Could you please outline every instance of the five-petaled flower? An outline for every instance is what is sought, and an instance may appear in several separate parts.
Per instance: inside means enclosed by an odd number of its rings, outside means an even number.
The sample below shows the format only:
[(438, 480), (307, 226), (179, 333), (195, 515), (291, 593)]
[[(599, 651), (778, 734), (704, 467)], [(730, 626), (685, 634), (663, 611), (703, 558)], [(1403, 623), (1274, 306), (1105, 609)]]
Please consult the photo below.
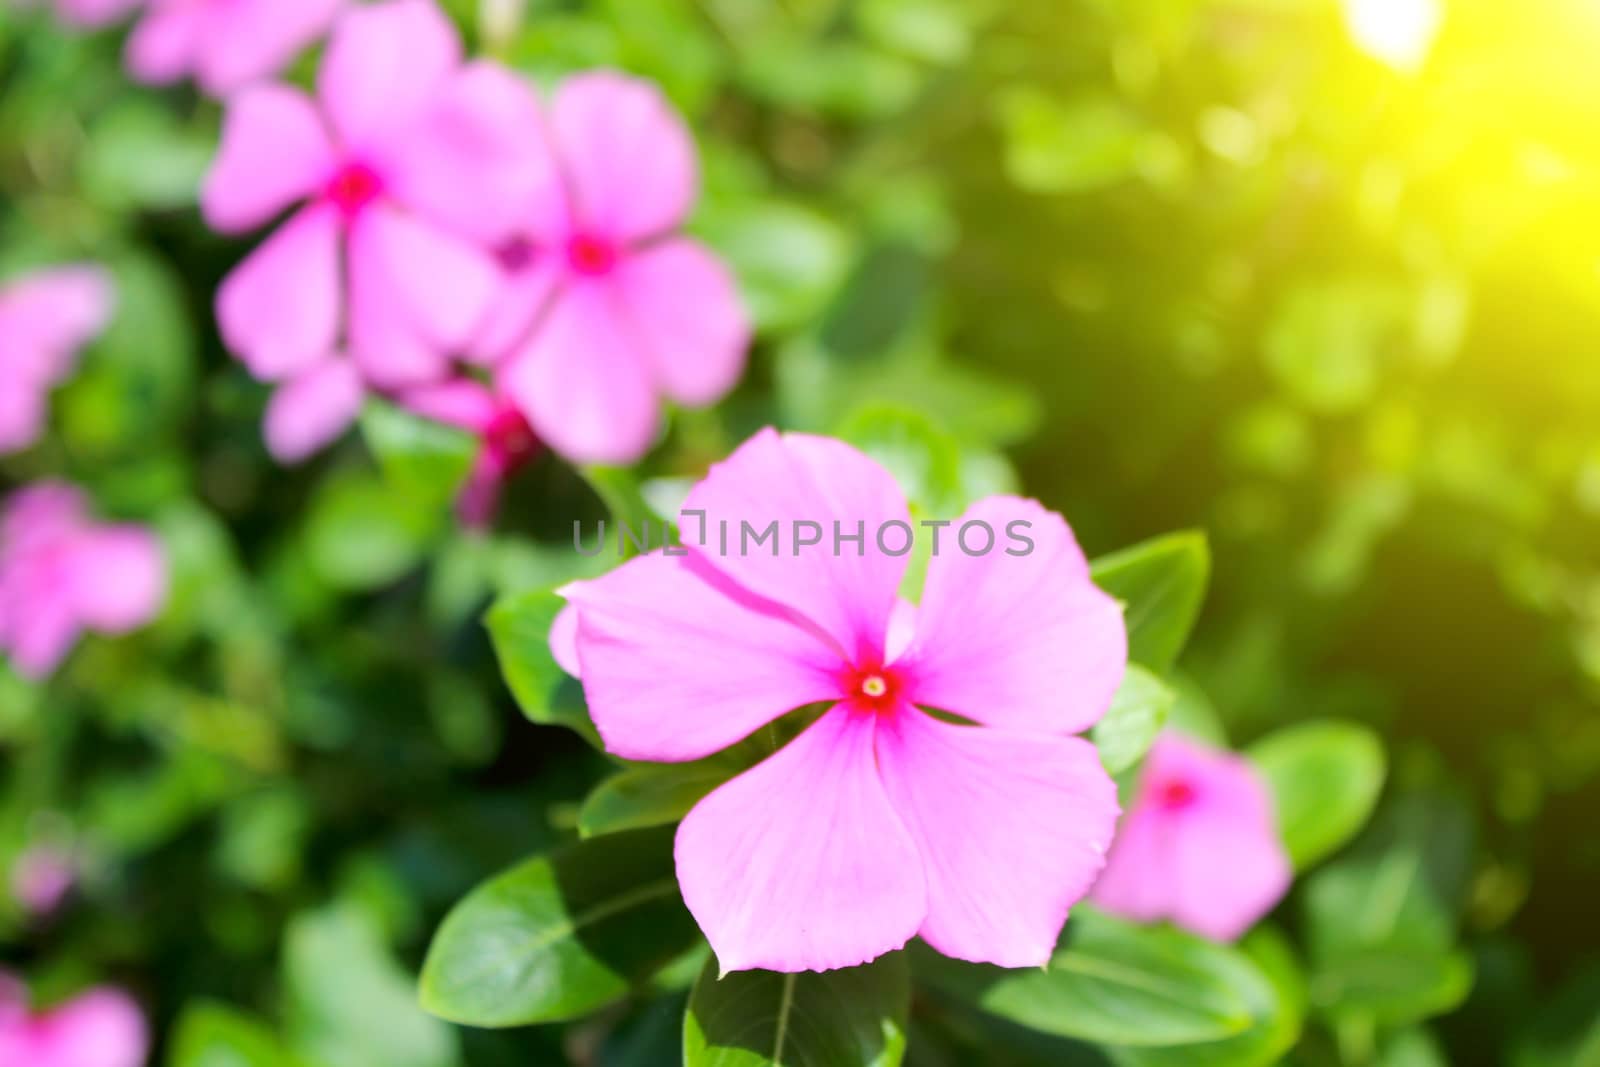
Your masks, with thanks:
[[(686, 556), (647, 555), (567, 591), (576, 613), (576, 656), (592, 717), (609, 751), (626, 759), (689, 761), (723, 749), (794, 709), (823, 701), (828, 709), (783, 749), (705, 797), (683, 820), (675, 842), (678, 878), (686, 902), (725, 969), (822, 970), (859, 964), (901, 947), (915, 934), (946, 955), (1008, 966), (1042, 965), (1053, 951), (1070, 906), (1088, 892), (1103, 864), (1118, 810), (1115, 789), (1090, 742), (1076, 736), (1104, 714), (1126, 668), (1126, 632), (1119, 605), (1093, 585), (1085, 559), (1063, 519), (1033, 501), (997, 495), (973, 505), (964, 520), (1029, 521), (1037, 549), (1027, 556), (972, 556), (949, 549), (932, 560), (912, 625), (895, 625), (908, 608), (896, 599), (908, 559), (884, 554), (867, 539), (860, 551), (730, 554), (691, 548)], [(861, 453), (835, 440), (766, 430), (748, 441), (693, 489), (687, 504), (717, 522), (864, 521), (868, 529), (909, 518), (905, 500), (889, 473)]]
[(517, 232), (498, 249), (510, 282), (474, 342), (477, 357), (498, 367), (502, 390), (517, 403), (540, 438), (559, 454), (578, 462), (627, 463), (639, 459), (657, 436), (662, 397), (690, 407), (713, 403), (733, 388), (744, 367), (751, 329), (733, 280), (721, 261), (702, 244), (677, 232), (696, 200), (698, 176), (692, 135), (659, 92), (647, 82), (602, 70), (563, 81), (530, 139), (549, 146), (540, 183), (520, 201)]
[(0, 650), (20, 674), (37, 680), (53, 671), (85, 629), (116, 635), (138, 628), (155, 618), (165, 598), (167, 579), (165, 556), (156, 538), (139, 526), (97, 524), (90, 518), (81, 492), (60, 483), (42, 483), (14, 493), (0, 510)]
[(1170, 732), (1157, 739), (1143, 767), (1137, 800), (1122, 821), (1108, 864), (1092, 895), (1095, 903), (1107, 910), (1140, 921), (1168, 920), (1203, 936), (1222, 941), (1235, 940), (1277, 904), (1287, 890), (1293, 873), (1279, 837), (1270, 794), (1257, 772), (1244, 757), (1210, 749)]
[(0, 288), (0, 454), (27, 448), (36, 440), (44, 426), (48, 391), (71, 373), (78, 350), (103, 330), (111, 315), (115, 295), (109, 278), (98, 267), (80, 266), (54, 269), (29, 275)]
[(26, 988), (16, 979), (0, 971), (0, 1063), (12, 1067), (144, 1067), (150, 1042), (147, 1024), (138, 1004), (123, 991), (108, 987), (95, 987), (47, 1011), (31, 1012)]
[(430, 0), (394, 0), (345, 12), (337, 21), (319, 71), (318, 102), (286, 84), (263, 84), (244, 90), (229, 103), (219, 154), (204, 184), (201, 206), (210, 225), (227, 233), (258, 227), (297, 201), (305, 204), (225, 280), (217, 296), (217, 315), (225, 342), (259, 379), (283, 383), (268, 408), (266, 432), (270, 449), (284, 460), (300, 459), (335, 438), (355, 417), (367, 387), (394, 390), (443, 379), (451, 372), (453, 354), (465, 347), (500, 287), (500, 269), (486, 248), (510, 237), (515, 219), (509, 205), (521, 202), (541, 171), (540, 155), (526, 132), (537, 122), (533, 93), (512, 73), (483, 60), (464, 64), (456, 30)]

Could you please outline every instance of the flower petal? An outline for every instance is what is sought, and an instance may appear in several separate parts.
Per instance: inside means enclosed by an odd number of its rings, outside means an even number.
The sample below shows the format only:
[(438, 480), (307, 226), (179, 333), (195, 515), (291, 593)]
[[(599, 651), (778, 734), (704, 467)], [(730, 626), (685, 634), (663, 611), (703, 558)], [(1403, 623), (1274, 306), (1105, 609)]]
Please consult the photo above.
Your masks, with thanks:
[(699, 758), (724, 749), (790, 710), (839, 695), (837, 656), (810, 632), (732, 587), (695, 557), (656, 553), (632, 560), (603, 577), (569, 586), (565, 594), (579, 614), (577, 652), (590, 713), (610, 753), (630, 759), (673, 762)]
[(20, 676), (35, 681), (48, 677), (68, 654), (79, 637), (81, 626), (72, 611), (67, 597), (53, 589), (27, 597), (26, 604), (9, 619), (5, 628), (11, 663)]
[(391, 0), (385, 3), (350, 8), (336, 22), (318, 76), (318, 94), (344, 145), (358, 152), (380, 151), (388, 146), (395, 133), (420, 118), (461, 60), (461, 45), (454, 26), (432, 0)]
[(682, 404), (695, 406), (713, 403), (733, 388), (743, 372), (751, 328), (732, 277), (720, 260), (699, 242), (677, 238), (626, 257), (619, 267), (618, 282), (635, 331), (645, 347), (656, 379), (665, 395)]
[(277, 389), (267, 407), (264, 430), (269, 451), (282, 463), (300, 462), (338, 438), (351, 424), (359, 414), (364, 395), (361, 377), (347, 359), (330, 359), (317, 364)]
[(28, 448), (37, 440), (43, 429), (46, 417), (45, 398), (39, 387), (31, 383), (0, 381), (0, 455)]
[(42, 1058), (40, 1067), (139, 1067), (146, 1062), (150, 1040), (147, 1024), (137, 1004), (125, 994), (117, 990), (102, 988), (88, 991), (49, 1013), (43, 1020), (40, 1029)]
[(93, 28), (106, 25), (117, 20), (129, 12), (142, 5), (146, 0), (56, 0), (55, 7), (62, 20), (68, 24), (82, 28)]
[(207, 8), (199, 4), (169, 4), (156, 4), (141, 20), (129, 36), (125, 54), (126, 66), (135, 79), (146, 84), (164, 84), (178, 80), (192, 70), (198, 49), (207, 29)]
[[(885, 521), (910, 522), (906, 502), (891, 474), (858, 450), (832, 439), (801, 434), (780, 434), (769, 428), (753, 436), (691, 491), (683, 512), (704, 511), (705, 556), (713, 565), (752, 593), (801, 613), (831, 637), (845, 656), (858, 663), (883, 656), (889, 623), (908, 558), (888, 556), (878, 548), (876, 533)], [(747, 521), (757, 537), (774, 521), (778, 528), (776, 541), (744, 553), (743, 526)], [(802, 547), (799, 523), (814, 523), (821, 532), (804, 527), (805, 539), (820, 535), (821, 543)], [(697, 543), (701, 531), (686, 521), (684, 543)], [(836, 530), (849, 538), (861, 531), (863, 541), (835, 541)], [(727, 523), (727, 548), (723, 548), (722, 523)]]
[(1086, 895), (1103, 866), (1117, 816), (1116, 788), (1091, 744), (1079, 738), (1042, 736), (943, 723), (906, 706), (882, 721), (877, 734), (877, 761), (890, 802), (918, 846), (927, 879), (927, 917), (918, 934), (948, 957), (1009, 967), (1042, 966), (1052, 955), (1070, 906)]
[(72, 554), (71, 597), (76, 615), (85, 625), (104, 633), (123, 633), (147, 624), (158, 614), (167, 594), (167, 564), (161, 544), (150, 532), (135, 526), (113, 526), (92, 529), (77, 539)]
[(640, 458), (652, 445), (659, 425), (660, 408), (637, 341), (628, 331), (609, 286), (599, 282), (579, 282), (561, 292), (529, 339), (501, 365), (502, 390), (515, 401), (541, 439), (568, 460), (579, 463), (628, 464)]
[(45, 385), (55, 384), (70, 372), (76, 351), (106, 328), (117, 300), (110, 276), (100, 267), (81, 265), (51, 269), (32, 274), (0, 290), (0, 364), (10, 379)]
[(261, 245), (224, 280), (217, 295), (217, 318), (225, 343), (259, 379), (276, 380), (301, 371), (330, 352), (337, 338), (340, 303), (340, 223), (334, 210), (324, 205), (302, 209)]
[[(975, 504), (942, 536), (938, 553), (930, 562), (914, 640), (904, 659), (913, 682), (909, 697), (914, 703), (944, 709), (988, 725), (1071, 734), (1088, 728), (1104, 714), (1121, 681), (1127, 662), (1126, 630), (1119, 605), (1092, 583), (1086, 562), (1063, 518), (1032, 501), (998, 495)], [(990, 551), (973, 557), (960, 546), (981, 549), (991, 538), (975, 525), (963, 543), (959, 532), (969, 523), (985, 523), (993, 533)], [(1030, 538), (1034, 547), (1026, 551), (1013, 536)]]
[(233, 0), (221, 11), (214, 6), (198, 56), (198, 82), (209, 94), (223, 97), (247, 84), (278, 73), (329, 27), (345, 0), (296, 0), (292, 4), (279, 0)]
[(913, 842), (888, 801), (874, 766), (874, 717), (835, 707), (778, 753), (709, 794), (684, 819), (676, 839), (676, 867), (685, 902), (709, 940), (723, 972), (758, 968), (780, 971), (822, 970), (859, 965), (903, 946), (922, 923), (926, 901), (922, 869)]
[(425, 418), (474, 433), (480, 433), (485, 430), (497, 411), (497, 401), (491, 390), (475, 379), (461, 378), (455, 380), (415, 387), (400, 394), (396, 399), (402, 407)]
[(553, 101), (551, 120), (555, 144), (574, 197), (573, 228), (622, 242), (660, 235), (677, 227), (686, 217), (697, 193), (698, 177), (693, 138), (682, 119), (652, 84), (608, 70), (571, 77), (563, 82)]
[(261, 85), (241, 92), (229, 102), (224, 120), (219, 151), (204, 181), (201, 194), (202, 212), (209, 226), (225, 233), (245, 232), (267, 222), (292, 203), (314, 193), (335, 167), (333, 149), (312, 99), (299, 90), (281, 85)]
[(505, 275), (497, 295), (492, 301), (465, 354), (475, 362), (488, 366), (497, 364), (527, 342), (535, 326), (550, 307), (557, 290), (560, 273), (550, 259), (539, 259)]

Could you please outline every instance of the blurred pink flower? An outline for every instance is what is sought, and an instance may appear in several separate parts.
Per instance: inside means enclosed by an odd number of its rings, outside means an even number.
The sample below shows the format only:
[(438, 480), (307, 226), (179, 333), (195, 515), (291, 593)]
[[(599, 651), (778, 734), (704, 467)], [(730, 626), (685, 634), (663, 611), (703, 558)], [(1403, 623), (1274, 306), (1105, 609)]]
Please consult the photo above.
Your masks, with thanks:
[(50, 1010), (31, 1014), (24, 986), (0, 972), (0, 1067), (142, 1067), (147, 1061), (150, 1042), (147, 1025), (139, 1006), (125, 992), (107, 987), (94, 988)]
[(550, 147), (544, 179), (520, 204), (520, 230), (501, 247), (501, 261), (512, 278), (475, 342), (479, 357), (498, 366), (502, 389), (516, 401), (541, 439), (561, 455), (578, 462), (629, 463), (643, 455), (657, 435), (662, 397), (690, 406), (710, 404), (729, 392), (743, 371), (751, 330), (733, 280), (719, 259), (703, 245), (678, 233), (697, 196), (698, 178), (692, 136), (659, 92), (648, 83), (608, 71), (568, 78), (555, 93), (544, 125)]
[[(975, 504), (959, 522), (1029, 523), (1036, 550), (1023, 556), (957, 552), (952, 531), (932, 561), (915, 621), (897, 637), (898, 591), (908, 560), (877, 547), (873, 530), (910, 519), (905, 500), (889, 473), (855, 449), (831, 439), (763, 430), (692, 490), (685, 511), (703, 510), (711, 530), (779, 524), (774, 553), (689, 547), (686, 555), (651, 554), (564, 590), (577, 614), (576, 656), (593, 720), (611, 753), (629, 759), (672, 762), (698, 759), (733, 744), (794, 708), (825, 701), (829, 710), (777, 753), (705, 797), (682, 822), (676, 842), (677, 873), (686, 903), (709, 939), (723, 969), (822, 970), (859, 964), (902, 946), (915, 934), (946, 955), (1008, 966), (1042, 965), (1053, 951), (1070, 906), (1087, 892), (1102, 866), (1117, 814), (1115, 788), (1082, 732), (1104, 714), (1126, 668), (1126, 633), (1119, 605), (1092, 584), (1087, 563), (1064, 519), (1032, 501), (998, 495)], [(866, 532), (863, 544), (801, 546), (794, 519)], [(918, 709), (918, 705), (958, 714), (974, 725), (956, 725)]]
[(46, 417), (48, 391), (71, 373), (78, 350), (100, 333), (109, 321), (114, 303), (114, 290), (108, 276), (97, 267), (79, 266), (42, 271), (0, 287), (0, 454), (30, 447), (41, 433)]
[(464, 378), (453, 381), (409, 390), (398, 397), (401, 405), (420, 415), (468, 431), (479, 438), (479, 450), (458, 504), (461, 518), (467, 526), (482, 527), (491, 522), (497, 510), (503, 483), (538, 455), (542, 446), (521, 412), (509, 402), (497, 396), (493, 390), (472, 379)]
[[(95, 28), (115, 22), (144, 4), (147, 0), (54, 0), (54, 7), (59, 18), (68, 25), (85, 29)], [(11, 0), (15, 6), (28, 7), (37, 6), (36, 0)]]
[(11, 495), (0, 509), (0, 648), (21, 675), (38, 680), (53, 671), (85, 629), (116, 635), (138, 628), (155, 618), (165, 598), (167, 579), (165, 558), (159, 542), (145, 529), (130, 525), (100, 525), (91, 521), (82, 494), (70, 486), (44, 482)]
[(1243, 757), (1207, 748), (1170, 732), (1157, 740), (1145, 762), (1137, 801), (1121, 823), (1106, 870), (1092, 893), (1094, 902), (1109, 911), (1139, 921), (1167, 920), (1208, 938), (1225, 942), (1239, 937), (1275, 906), (1289, 887), (1293, 873), (1277, 832), (1270, 793), (1256, 771)]
[(128, 39), (127, 66), (139, 81), (162, 84), (192, 75), (205, 91), (219, 97), (278, 72), (326, 31), (345, 0), (148, 0), (146, 13)]
[(226, 278), (217, 297), (217, 314), (226, 345), (261, 379), (282, 384), (267, 411), (267, 444), (285, 462), (300, 459), (333, 440), (354, 420), (367, 387), (390, 391), (445, 379), (451, 371), (451, 353), (465, 347), (500, 285), (499, 267), (484, 248), (511, 236), (511, 207), (525, 198), (541, 164), (528, 136), (538, 109), (531, 92), (515, 75), (487, 62), (462, 63), (460, 43), (452, 25), (430, 0), (395, 0), (345, 11), (336, 24), (319, 73), (317, 102), (289, 85), (263, 84), (243, 90), (228, 103), (219, 154), (204, 184), (201, 201), (206, 220), (220, 232), (241, 232), (264, 224), (295, 203), (305, 204)]
[(30, 915), (45, 916), (55, 911), (72, 887), (76, 874), (72, 852), (55, 846), (42, 844), (30, 846), (15, 858), (11, 871), (11, 889), (14, 899)]

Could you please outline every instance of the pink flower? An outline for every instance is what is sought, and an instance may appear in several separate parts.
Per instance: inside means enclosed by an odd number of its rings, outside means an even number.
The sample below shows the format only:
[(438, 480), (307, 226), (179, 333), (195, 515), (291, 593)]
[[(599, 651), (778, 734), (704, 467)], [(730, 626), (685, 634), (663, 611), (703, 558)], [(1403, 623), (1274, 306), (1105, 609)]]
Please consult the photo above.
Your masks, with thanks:
[(45, 421), (47, 392), (71, 373), (78, 350), (101, 332), (109, 321), (114, 303), (112, 283), (102, 270), (81, 265), (37, 273), (0, 288), (0, 454), (27, 448), (39, 437)]
[(145, 1019), (137, 1004), (125, 992), (107, 987), (94, 988), (47, 1012), (30, 1014), (25, 990), (20, 983), (0, 973), (0, 1067), (143, 1067), (147, 1060), (150, 1041)]
[(355, 417), (367, 388), (398, 389), (445, 379), (451, 370), (450, 353), (465, 347), (501, 283), (497, 265), (482, 247), (510, 236), (510, 208), (533, 182), (539, 164), (526, 134), (537, 114), (533, 95), (514, 75), (490, 63), (463, 63), (455, 29), (429, 0), (396, 0), (349, 10), (339, 18), (320, 69), (317, 103), (297, 89), (276, 83), (241, 91), (228, 105), (220, 151), (201, 193), (204, 216), (218, 230), (237, 233), (261, 225), (298, 201), (304, 205), (223, 282), (216, 308), (224, 340), (258, 378), (281, 384), (269, 407), (265, 428), (270, 449), (284, 461), (299, 460), (337, 437)]
[(39, 680), (53, 671), (85, 629), (111, 634), (127, 633), (154, 619), (164, 601), (167, 578), (164, 556), (157, 540), (140, 526), (98, 525), (90, 521), (82, 494), (68, 486), (46, 482), (15, 493), (0, 511), (0, 647), (20, 674)]
[(654, 86), (617, 73), (597, 72), (564, 81), (548, 107), (546, 128), (552, 159), (537, 192), (522, 199), (518, 234), (501, 246), (501, 261), (513, 277), (474, 345), (482, 359), (499, 366), (502, 388), (521, 408), (538, 436), (560, 454), (576, 462), (630, 463), (647, 451), (658, 431), (662, 397), (691, 407), (713, 403), (733, 388), (743, 370), (751, 328), (727, 268), (705, 246), (678, 233), (694, 202), (698, 183), (693, 138)]
[(470, 527), (483, 527), (493, 520), (504, 482), (534, 459), (540, 453), (540, 442), (519, 409), (473, 379), (464, 378), (438, 385), (420, 387), (402, 394), (398, 399), (403, 406), (430, 419), (468, 431), (479, 438), (480, 446), (459, 504), (461, 520)]
[(1138, 799), (1123, 821), (1104, 874), (1094, 889), (1093, 902), (1110, 911), (1141, 922), (1166, 919), (1203, 936), (1222, 941), (1235, 940), (1275, 906), (1290, 886), (1291, 866), (1277, 834), (1271, 798), (1263, 782), (1245, 758), (1208, 749), (1171, 732), (1157, 740), (1144, 766)]
[[(107, 25), (120, 19), (143, 4), (146, 0), (55, 0), (54, 4), (58, 17), (67, 24), (82, 29), (91, 29)], [(16, 5), (26, 7), (34, 6), (33, 0), (12, 0)]]
[[(1076, 736), (1104, 714), (1126, 668), (1126, 636), (1119, 606), (1094, 586), (1084, 557), (1064, 520), (1031, 500), (997, 496), (977, 503), (942, 537), (912, 626), (894, 626), (906, 555), (893, 556), (911, 530), (906, 501), (889, 474), (862, 454), (832, 439), (763, 430), (692, 490), (684, 512), (705, 511), (708, 537), (684, 556), (649, 554), (566, 591), (577, 612), (576, 652), (591, 714), (609, 752), (627, 759), (689, 761), (726, 748), (794, 708), (822, 701), (828, 709), (782, 750), (705, 797), (685, 818), (676, 837), (676, 865), (683, 896), (725, 969), (826, 970), (869, 961), (919, 936), (948, 956), (1009, 966), (1042, 965), (1051, 954), (1070, 906), (1088, 891), (1102, 865), (1117, 813), (1115, 790), (1090, 743)], [(1033, 540), (1031, 553), (969, 555), (955, 545), (960, 525), (973, 525), (968, 544), (980, 547), (982, 522), (1001, 535), (1014, 523)], [(745, 554), (737, 542), (744, 520), (759, 534), (776, 521), (778, 539)], [(864, 542), (832, 543), (836, 521), (844, 537), (864, 532)], [(936, 708), (971, 722), (959, 725), (918, 709)], [(813, 531), (803, 523), (818, 523), (823, 544), (804, 547)], [(720, 548), (722, 521), (733, 531), (728, 552)]]
[(14, 861), (11, 873), (11, 888), (14, 899), (30, 915), (45, 916), (55, 911), (72, 887), (76, 876), (75, 866), (71, 852), (51, 845), (34, 845), (22, 852)]
[(328, 29), (344, 0), (148, 0), (148, 11), (131, 35), (127, 47), (127, 65), (139, 81), (162, 84), (192, 75), (204, 90), (219, 97), (278, 72)]

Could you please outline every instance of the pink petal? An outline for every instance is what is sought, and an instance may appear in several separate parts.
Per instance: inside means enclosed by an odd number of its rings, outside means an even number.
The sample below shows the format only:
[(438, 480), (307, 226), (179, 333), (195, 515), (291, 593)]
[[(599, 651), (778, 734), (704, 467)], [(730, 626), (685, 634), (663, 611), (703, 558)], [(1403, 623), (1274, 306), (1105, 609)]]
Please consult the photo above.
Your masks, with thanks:
[(476, 380), (464, 378), (445, 382), (415, 387), (400, 394), (397, 399), (402, 407), (425, 418), (474, 433), (483, 432), (498, 411), (498, 404), (492, 391)]
[(0, 380), (0, 455), (29, 448), (37, 440), (43, 429), (46, 416), (45, 398), (39, 387), (29, 383)]
[[(883, 656), (889, 623), (908, 558), (886, 555), (878, 546), (877, 530), (887, 521), (910, 522), (905, 500), (891, 474), (864, 454), (833, 439), (765, 430), (753, 436), (691, 491), (684, 511), (705, 511), (705, 556), (714, 566), (750, 592), (799, 612), (829, 635), (846, 657), (859, 664)], [(742, 523), (747, 521), (757, 536), (776, 520), (779, 528), (775, 550), (763, 547), (741, 555)], [(821, 544), (799, 547), (797, 542), (816, 533), (808, 527), (797, 529), (797, 521), (821, 525)], [(694, 545), (699, 538), (698, 519), (683, 519), (683, 542)], [(862, 544), (834, 539), (836, 523), (842, 538), (864, 532)], [(722, 522), (729, 531), (727, 552), (722, 550)]]
[(28, 596), (24, 604), (12, 606), (20, 609), (9, 618), (4, 629), (12, 665), (21, 677), (36, 681), (48, 677), (68, 654), (79, 637), (81, 627), (72, 610), (69, 599), (62, 590), (50, 588)]
[(145, 0), (56, 0), (55, 7), (62, 20), (70, 25), (82, 28), (96, 28), (114, 22), (143, 4)]
[(281, 386), (275, 392), (266, 411), (264, 432), (269, 450), (280, 462), (293, 463), (301, 461), (337, 439), (358, 416), (365, 395), (360, 376), (348, 360), (332, 359), (317, 364)]
[(386, 149), (395, 136), (421, 117), (460, 62), (461, 46), (454, 26), (431, 0), (391, 0), (385, 3), (351, 8), (338, 18), (319, 71), (318, 91), (325, 109), (345, 146), (359, 153)]
[(161, 543), (146, 530), (131, 526), (97, 528), (79, 537), (73, 552), (71, 597), (77, 617), (87, 626), (104, 633), (122, 633), (143, 626), (156, 617), (165, 599), (167, 587), (167, 566)]
[(602, 577), (569, 588), (566, 594), (579, 613), (577, 652), (591, 716), (609, 751), (624, 758), (668, 762), (697, 759), (728, 747), (793, 708), (839, 696), (838, 657), (811, 633), (731, 587), (697, 558), (656, 553), (633, 560)]
[(209, 13), (205, 5), (196, 3), (169, 3), (158, 3), (143, 17), (129, 37), (126, 50), (126, 65), (135, 79), (148, 84), (163, 84), (179, 80), (193, 69), (196, 53), (206, 33)]
[(1118, 812), (1115, 785), (1103, 769), (1093, 746), (1080, 738), (1049, 737), (943, 723), (907, 706), (882, 720), (877, 742), (878, 765), (891, 803), (915, 841), (926, 873), (928, 914), (918, 934), (946, 956), (1009, 967), (1042, 966), (1052, 955), (1070, 906), (1086, 895), (1104, 864)]
[(141, 1067), (145, 1064), (150, 1042), (147, 1025), (137, 1003), (120, 991), (101, 988), (85, 993), (48, 1014), (43, 1021), (42, 1061), (39, 1067)]
[(551, 260), (540, 259), (504, 276), (498, 295), (493, 300), (470, 345), (470, 355), (483, 365), (494, 365), (525, 344), (536, 324), (550, 307), (555, 296), (560, 273)]
[(393, 196), (428, 218), (484, 243), (499, 243), (512, 237), (524, 223), (528, 202), (559, 194), (560, 179), (547, 143), (538, 102), (527, 82), (512, 72), (490, 62), (474, 62), (449, 79), (418, 130), (392, 156), (388, 175)]
[(629, 241), (659, 235), (676, 228), (685, 219), (697, 193), (698, 178), (693, 139), (682, 119), (652, 84), (614, 72), (603, 71), (571, 77), (560, 86), (553, 103), (551, 119), (555, 143), (574, 196), (574, 228), (618, 241)]
[(232, 0), (224, 5), (213, 5), (199, 52), (199, 83), (210, 94), (221, 97), (247, 84), (277, 74), (326, 31), (345, 2), (340, 0)]
[[(1034, 502), (1011, 497), (991, 497), (976, 504), (941, 535), (938, 554), (931, 560), (919, 613), (917, 635), (904, 658), (914, 685), (909, 698), (917, 704), (941, 708), (990, 725), (1057, 733), (1075, 733), (1095, 724), (1109, 706), (1127, 665), (1126, 631), (1120, 606), (1092, 583), (1085, 560), (1063, 518)], [(987, 523), (995, 539), (988, 553), (971, 556), (959, 545), (960, 530), (967, 523)], [(968, 532), (967, 547), (977, 552), (989, 539), (979, 525)], [(1034, 547), (1026, 556), (1008, 554), (1026, 550), (1008, 533), (1032, 539)]]
[(758, 968), (780, 971), (822, 970), (859, 965), (903, 946), (916, 931), (925, 914), (925, 885), (916, 847), (888, 801), (874, 765), (874, 716), (855, 714), (838, 705), (778, 753), (709, 794), (684, 819), (676, 839), (676, 867), (685, 902), (709, 940), (724, 972)]
[(563, 671), (575, 678), (581, 677), (581, 667), (578, 655), (578, 610), (576, 605), (569, 603), (559, 611), (552, 623), (547, 640), (553, 658)]
[(340, 222), (333, 208), (317, 205), (302, 209), (261, 245), (224, 280), (217, 295), (217, 317), (224, 342), (258, 378), (271, 381), (298, 373), (326, 355), (337, 341), (340, 305)]
[(501, 372), (502, 389), (519, 407), (541, 439), (571, 462), (625, 464), (638, 460), (653, 444), (659, 424), (659, 405), (636, 338), (628, 332), (607, 284), (581, 281), (562, 292), (528, 341), (504, 362)]
[(624, 258), (617, 278), (635, 330), (649, 355), (652, 368), (661, 390), (676, 402), (693, 406), (713, 403), (732, 389), (743, 372), (751, 328), (732, 277), (719, 259), (697, 242), (678, 238)]
[(334, 151), (312, 100), (301, 91), (282, 85), (264, 85), (242, 91), (227, 105), (218, 155), (205, 179), (201, 195), (202, 212), (208, 224), (219, 231), (232, 233), (250, 230), (272, 219), (289, 205), (318, 191), (335, 167)]
[(491, 260), (475, 246), (386, 205), (374, 205), (362, 215), (351, 231), (350, 262), (352, 293), (351, 345), (353, 357), (371, 382), (384, 387), (400, 387), (437, 378), (449, 367), (448, 351), (465, 345), (499, 287), (499, 274)]
[(0, 292), (0, 365), (8, 375), (40, 385), (52, 385), (70, 373), (75, 352), (95, 338), (109, 323), (116, 301), (112, 280), (102, 268), (91, 266), (69, 266), (37, 272), (5, 286)]

